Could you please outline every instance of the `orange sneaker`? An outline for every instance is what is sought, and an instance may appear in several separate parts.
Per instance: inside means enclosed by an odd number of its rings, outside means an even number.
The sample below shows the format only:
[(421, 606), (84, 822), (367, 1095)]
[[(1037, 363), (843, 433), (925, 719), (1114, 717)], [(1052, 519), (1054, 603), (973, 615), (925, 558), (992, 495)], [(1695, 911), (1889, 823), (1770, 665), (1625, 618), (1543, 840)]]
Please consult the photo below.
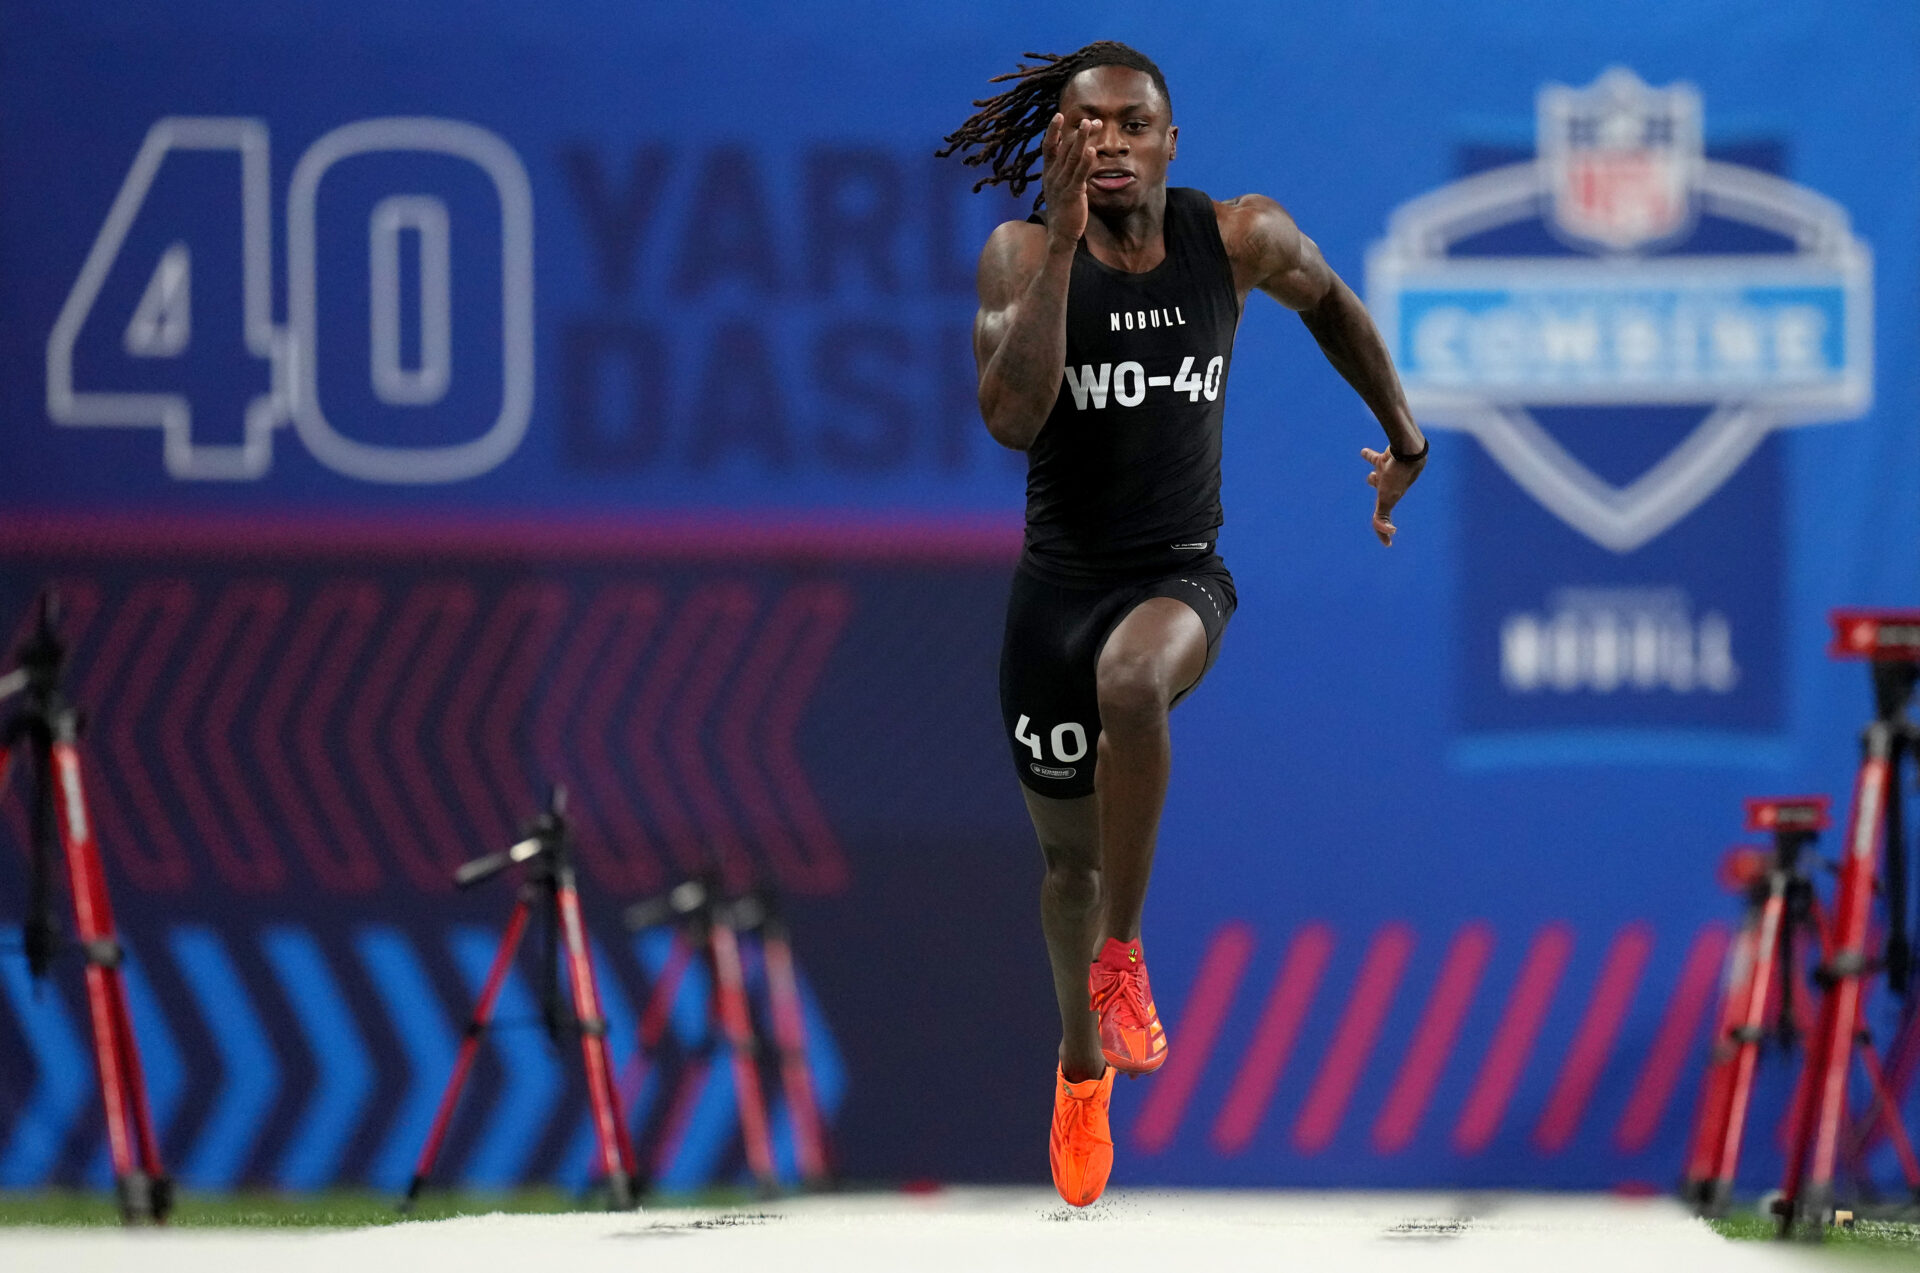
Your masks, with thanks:
[(1090, 1007), (1098, 1016), (1102, 1052), (1111, 1066), (1131, 1075), (1151, 1073), (1165, 1063), (1168, 1047), (1164, 1029), (1160, 1024), (1139, 942), (1123, 943), (1109, 937), (1089, 972)]
[(1113, 1146), (1109, 1125), (1109, 1107), (1116, 1070), (1110, 1065), (1099, 1078), (1070, 1083), (1057, 1067), (1057, 1083), (1049, 1145), (1049, 1155), (1053, 1180), (1062, 1199), (1078, 1208), (1094, 1202), (1105, 1189), (1113, 1164)]

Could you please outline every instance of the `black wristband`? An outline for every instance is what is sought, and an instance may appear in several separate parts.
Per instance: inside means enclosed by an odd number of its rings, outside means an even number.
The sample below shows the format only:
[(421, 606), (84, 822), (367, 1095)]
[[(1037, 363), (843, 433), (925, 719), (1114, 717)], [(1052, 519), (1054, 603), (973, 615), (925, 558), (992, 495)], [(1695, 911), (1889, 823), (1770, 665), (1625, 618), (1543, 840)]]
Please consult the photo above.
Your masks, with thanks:
[(1417, 463), (1426, 460), (1430, 447), (1430, 438), (1423, 438), (1422, 448), (1416, 453), (1410, 455), (1401, 453), (1390, 444), (1389, 453), (1394, 459), (1404, 463)]

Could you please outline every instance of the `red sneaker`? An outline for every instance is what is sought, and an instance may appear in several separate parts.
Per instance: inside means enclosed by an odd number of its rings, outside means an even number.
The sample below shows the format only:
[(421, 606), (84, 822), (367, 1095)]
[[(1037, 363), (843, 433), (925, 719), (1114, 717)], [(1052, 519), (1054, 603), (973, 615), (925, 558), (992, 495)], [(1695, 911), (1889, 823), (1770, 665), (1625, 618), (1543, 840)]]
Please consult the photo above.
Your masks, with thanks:
[(1151, 1073), (1164, 1064), (1168, 1049), (1166, 1035), (1158, 1019), (1139, 942), (1123, 943), (1109, 937), (1089, 971), (1090, 1008), (1098, 1015), (1102, 1051), (1110, 1066), (1133, 1075)]
[(1100, 1078), (1069, 1083), (1057, 1068), (1057, 1082), (1049, 1146), (1050, 1167), (1056, 1188), (1063, 1199), (1078, 1208), (1088, 1205), (1100, 1196), (1108, 1180), (1113, 1162), (1113, 1147), (1109, 1124), (1109, 1109), (1115, 1070), (1110, 1065)]

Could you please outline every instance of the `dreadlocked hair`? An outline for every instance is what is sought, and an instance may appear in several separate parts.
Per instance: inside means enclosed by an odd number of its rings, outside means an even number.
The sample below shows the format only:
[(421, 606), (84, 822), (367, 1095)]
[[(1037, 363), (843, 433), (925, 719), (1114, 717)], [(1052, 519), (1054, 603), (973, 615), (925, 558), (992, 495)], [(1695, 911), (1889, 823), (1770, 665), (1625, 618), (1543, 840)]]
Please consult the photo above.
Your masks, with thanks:
[[(1011, 87), (994, 96), (972, 103), (980, 109), (944, 140), (946, 145), (935, 153), (939, 158), (959, 154), (966, 165), (987, 168), (988, 174), (973, 185), (975, 193), (990, 185), (1005, 184), (1015, 197), (1040, 178), (1043, 155), (1039, 145), (1068, 83), (1081, 71), (1114, 64), (1146, 73), (1171, 108), (1170, 97), (1162, 72), (1150, 58), (1127, 45), (1114, 41), (1095, 41), (1070, 54), (1024, 53), (1034, 64), (1019, 63), (1014, 71), (992, 78), (991, 83), (1013, 82)], [(1035, 198), (1035, 212), (1041, 208), (1041, 197)]]

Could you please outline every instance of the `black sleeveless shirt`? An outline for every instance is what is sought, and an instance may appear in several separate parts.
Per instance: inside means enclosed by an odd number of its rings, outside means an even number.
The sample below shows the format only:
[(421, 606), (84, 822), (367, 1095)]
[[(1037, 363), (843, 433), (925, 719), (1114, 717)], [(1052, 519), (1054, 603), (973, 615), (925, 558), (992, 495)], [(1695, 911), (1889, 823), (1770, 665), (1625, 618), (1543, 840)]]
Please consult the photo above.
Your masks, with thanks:
[(1030, 448), (1023, 568), (1053, 583), (1095, 585), (1167, 574), (1212, 551), (1223, 516), (1219, 500), (1223, 410), (1227, 375), (1240, 306), (1212, 200), (1202, 190), (1169, 187), (1163, 224), (1166, 258), (1151, 270), (1132, 274), (1100, 263), (1081, 241), (1073, 261), (1066, 317), (1066, 366), (1054, 408)]

